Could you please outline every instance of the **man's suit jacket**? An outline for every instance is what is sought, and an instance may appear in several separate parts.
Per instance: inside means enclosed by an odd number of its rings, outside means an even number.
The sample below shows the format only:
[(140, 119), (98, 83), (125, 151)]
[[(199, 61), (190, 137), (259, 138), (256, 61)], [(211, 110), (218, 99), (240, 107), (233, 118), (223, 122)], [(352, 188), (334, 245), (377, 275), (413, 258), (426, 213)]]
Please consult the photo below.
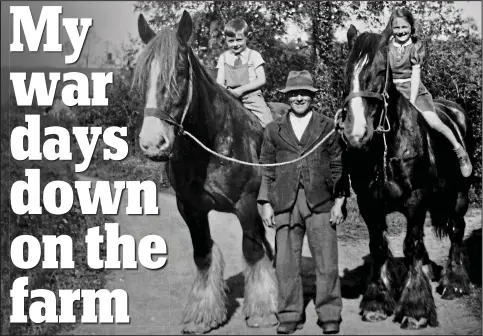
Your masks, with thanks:
[[(263, 167), (262, 180), (258, 198), (259, 203), (270, 202), (276, 214), (290, 211), (296, 200), (299, 183), (303, 184), (308, 204), (313, 212), (329, 212), (333, 205), (336, 197), (344, 196), (348, 197), (350, 193), (350, 186), (347, 173), (343, 175), (341, 139), (339, 133), (334, 132), (326, 141), (307, 157), (295, 163), (274, 167)], [(308, 151), (330, 132), (334, 127), (333, 121), (320, 113), (313, 112), (311, 119), (300, 141), (296, 137), (290, 122), (289, 113), (268, 124), (265, 129), (263, 142), (260, 157), (260, 163), (272, 163), (289, 161), (300, 157)]]

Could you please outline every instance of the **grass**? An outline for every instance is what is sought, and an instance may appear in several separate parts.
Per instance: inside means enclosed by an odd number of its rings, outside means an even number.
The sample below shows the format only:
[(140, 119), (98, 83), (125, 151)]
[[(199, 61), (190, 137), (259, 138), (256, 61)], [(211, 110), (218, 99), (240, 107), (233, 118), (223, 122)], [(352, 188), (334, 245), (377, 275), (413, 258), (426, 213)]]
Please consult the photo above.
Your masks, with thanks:
[[(104, 223), (110, 220), (102, 214), (92, 215), (83, 215), (80, 210), (80, 205), (75, 192), (73, 205), (69, 212), (63, 215), (53, 215), (45, 212), (39, 215), (28, 214), (18, 215), (12, 211), (10, 204), (10, 191), (14, 182), (21, 180), (26, 181), (25, 169), (40, 169), (40, 191), (51, 181), (65, 181), (73, 188), (76, 179), (73, 162), (67, 161), (49, 161), (45, 160), (37, 161), (17, 161), (11, 157), (10, 136), (12, 129), (17, 126), (26, 126), (24, 119), (24, 113), (34, 113), (28, 109), (3, 108), (1, 119), (2, 134), (1, 139), (1, 167), (2, 171), (1, 182), (1, 264), (2, 268), (1, 277), (1, 334), (13, 335), (18, 334), (31, 335), (62, 334), (75, 327), (75, 324), (35, 324), (29, 319), (27, 323), (11, 324), (10, 319), (12, 304), (9, 292), (14, 281), (20, 277), (25, 276), (29, 278), (28, 290), (45, 289), (52, 291), (58, 297), (58, 289), (91, 289), (96, 290), (104, 288), (106, 270), (93, 270), (87, 264), (87, 255), (85, 237), (88, 228), (99, 226), (101, 234), (104, 234)], [(30, 235), (42, 241), (42, 235), (67, 235), (72, 238), (75, 269), (43, 269), (40, 263), (32, 269), (25, 270), (17, 267), (11, 262), (11, 254), (10, 247), (13, 239), (20, 235)], [(62, 126), (69, 130), (72, 125), (64, 121), (41, 115), (41, 130), (50, 126)], [(82, 302), (76, 301), (74, 305), (74, 314), (79, 318), (82, 314)], [(25, 312), (28, 317), (28, 309), (34, 300), (27, 298), (25, 302)], [(79, 151), (72, 142), (71, 147), (74, 157), (78, 157)], [(100, 257), (105, 257), (105, 247), (101, 246)], [(41, 131), (41, 146), (47, 139)], [(57, 314), (60, 314), (60, 302), (57, 302)], [(60, 194), (57, 194), (56, 203), (60, 203)], [(13, 251), (13, 253), (22, 253), (22, 251)], [(25, 195), (24, 201), (28, 199)]]

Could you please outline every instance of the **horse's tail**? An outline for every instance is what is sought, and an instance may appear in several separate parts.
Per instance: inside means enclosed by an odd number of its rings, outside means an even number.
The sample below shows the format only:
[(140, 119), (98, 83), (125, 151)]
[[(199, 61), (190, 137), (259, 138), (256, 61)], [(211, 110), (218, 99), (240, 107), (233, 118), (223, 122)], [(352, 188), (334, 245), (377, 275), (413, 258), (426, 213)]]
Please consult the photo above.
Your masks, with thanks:
[(448, 236), (449, 230), (453, 227), (450, 224), (450, 217), (454, 209), (454, 205), (448, 204), (449, 196), (447, 192), (441, 193), (436, 193), (434, 198), (433, 196), (430, 202), (431, 202), (429, 209), (430, 216), (433, 229), (435, 235), (440, 239)]
[[(430, 201), (429, 210), (435, 235), (440, 238), (447, 236), (453, 228), (453, 220), (456, 212), (460, 212), (461, 208), (466, 208), (466, 204), (468, 199), (469, 180), (459, 176), (459, 170), (454, 157), (455, 164), (449, 165), (446, 157), (441, 169), (448, 170), (444, 174), (446, 179), (456, 179), (448, 183), (447, 182), (445, 187), (436, 187), (437, 189)], [(435, 109), (441, 119), (453, 132), (459, 141), (465, 148), (470, 158), (474, 155), (474, 143), (471, 122), (464, 110), (461, 106), (453, 102), (442, 99), (434, 99)], [(455, 169), (450, 169), (451, 165)]]

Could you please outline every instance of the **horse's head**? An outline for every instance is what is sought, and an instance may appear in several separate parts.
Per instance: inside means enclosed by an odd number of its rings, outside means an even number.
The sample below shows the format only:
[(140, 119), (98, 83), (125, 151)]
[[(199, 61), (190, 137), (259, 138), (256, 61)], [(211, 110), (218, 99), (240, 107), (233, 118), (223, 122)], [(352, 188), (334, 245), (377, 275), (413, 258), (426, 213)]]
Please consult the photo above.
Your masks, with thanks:
[(345, 81), (345, 99), (338, 124), (342, 129), (344, 137), (349, 146), (356, 148), (362, 148), (371, 140), (374, 132), (380, 121), (381, 114), (384, 108), (385, 98), (383, 94), (385, 87), (385, 81), (387, 76), (385, 56), (379, 49), (380, 35), (373, 33), (366, 32), (359, 35), (355, 27), (352, 24), (347, 34), (350, 51), (346, 66)]
[(176, 30), (164, 28), (157, 34), (151, 29), (142, 14), (138, 18), (138, 30), (141, 38), (146, 46), (139, 58), (134, 73), (133, 83), (144, 92), (145, 100), (144, 118), (139, 137), (140, 146), (144, 154), (153, 161), (164, 161), (169, 159), (177, 131), (182, 124), (192, 100), (192, 85), (191, 52), (187, 43), (192, 33), (192, 19), (185, 10)]

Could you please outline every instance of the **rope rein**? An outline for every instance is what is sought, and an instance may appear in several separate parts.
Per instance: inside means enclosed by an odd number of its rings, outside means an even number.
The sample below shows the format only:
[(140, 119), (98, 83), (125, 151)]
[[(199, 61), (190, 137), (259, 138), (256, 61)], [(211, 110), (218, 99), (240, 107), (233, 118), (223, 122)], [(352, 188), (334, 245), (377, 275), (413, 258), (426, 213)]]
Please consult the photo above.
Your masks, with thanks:
[(273, 167), (286, 165), (294, 163), (299, 161), (305, 158), (326, 141), (335, 131), (335, 129), (333, 129), (318, 143), (310, 150), (306, 153), (300, 157), (296, 159), (284, 162), (273, 163), (267, 164), (263, 164), (247, 162), (225, 156), (212, 150), (202, 143), (197, 138), (187, 131), (183, 131), (183, 134), (185, 134), (192, 138), (196, 142), (204, 149), (210, 153), (216, 156), (229, 161), (250, 166), (267, 167)]
[(179, 128), (178, 133), (180, 135), (187, 135), (205, 150), (213, 155), (225, 160), (249, 166), (266, 167), (273, 167), (286, 165), (294, 163), (304, 159), (313, 152), (327, 140), (335, 131), (335, 129), (333, 129), (319, 142), (312, 148), (307, 152), (300, 157), (296, 159), (284, 162), (280, 162), (274, 163), (264, 164), (248, 162), (229, 157), (219, 153), (211, 149), (204, 144), (192, 134), (183, 128), (183, 123), (191, 104), (192, 99), (193, 87), (193, 73), (191, 59), (188, 53), (189, 72), (188, 89), (188, 95), (187, 102), (185, 106), (181, 117), (181, 121), (178, 123), (171, 115), (167, 115), (168, 118), (160, 118), (163, 120)]

